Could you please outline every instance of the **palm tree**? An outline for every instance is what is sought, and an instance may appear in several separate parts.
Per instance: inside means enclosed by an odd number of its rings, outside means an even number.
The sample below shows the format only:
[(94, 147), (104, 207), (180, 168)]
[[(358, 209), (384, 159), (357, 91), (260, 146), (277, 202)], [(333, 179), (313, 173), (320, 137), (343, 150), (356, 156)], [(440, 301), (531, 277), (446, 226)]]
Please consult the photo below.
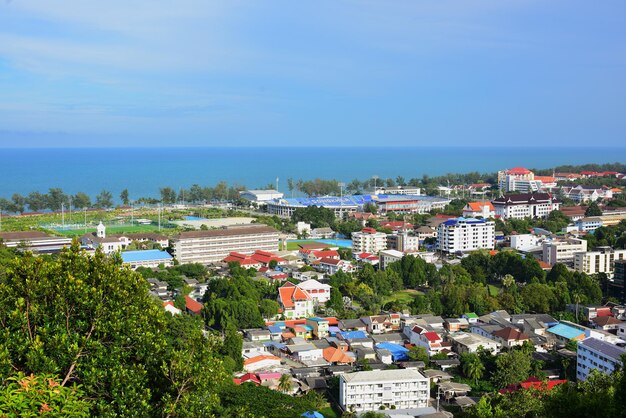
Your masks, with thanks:
[(572, 298), (576, 304), (576, 321), (578, 322), (579, 318), (578, 320), (579, 305), (582, 299), (582, 295), (579, 291), (576, 291), (572, 292)]
[(292, 388), (292, 383), (291, 376), (287, 374), (283, 374), (280, 378), (278, 384), (278, 388), (281, 392), (286, 393), (290, 392)]
[(482, 362), (478, 356), (474, 354), (470, 357), (463, 363), (463, 372), (465, 375), (467, 377), (474, 380), (475, 384), (481, 378), (485, 370), (485, 367)]

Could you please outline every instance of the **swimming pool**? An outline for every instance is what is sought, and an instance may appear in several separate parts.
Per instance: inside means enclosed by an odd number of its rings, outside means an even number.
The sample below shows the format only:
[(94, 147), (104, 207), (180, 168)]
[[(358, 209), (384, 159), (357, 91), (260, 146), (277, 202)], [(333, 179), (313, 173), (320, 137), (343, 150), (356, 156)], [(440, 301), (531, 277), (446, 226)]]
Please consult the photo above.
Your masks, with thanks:
[(208, 219), (200, 217), (192, 216), (184, 216), (183, 219), (189, 221), (203, 221), (208, 220)]
[(318, 242), (330, 245), (330, 246), (334, 246), (347, 248), (351, 248), (352, 246), (352, 240), (342, 239), (321, 239), (313, 240), (315, 239), (310, 239), (308, 240), (289, 240), (289, 242)]

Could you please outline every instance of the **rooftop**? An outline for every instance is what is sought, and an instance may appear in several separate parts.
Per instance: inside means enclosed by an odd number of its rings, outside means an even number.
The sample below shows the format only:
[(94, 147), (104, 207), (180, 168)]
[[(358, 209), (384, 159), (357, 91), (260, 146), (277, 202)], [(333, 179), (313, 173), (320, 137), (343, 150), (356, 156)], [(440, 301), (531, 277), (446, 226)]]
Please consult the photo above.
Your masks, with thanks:
[(128, 263), (144, 261), (172, 260), (172, 256), (165, 251), (159, 250), (139, 250), (137, 251), (130, 251), (122, 252), (121, 256), (124, 263)]
[(354, 373), (344, 374), (340, 377), (346, 382), (351, 383), (364, 383), (385, 381), (394, 382), (406, 380), (421, 379), (426, 379), (423, 375), (416, 370), (412, 369), (397, 369), (393, 370), (362, 371)]

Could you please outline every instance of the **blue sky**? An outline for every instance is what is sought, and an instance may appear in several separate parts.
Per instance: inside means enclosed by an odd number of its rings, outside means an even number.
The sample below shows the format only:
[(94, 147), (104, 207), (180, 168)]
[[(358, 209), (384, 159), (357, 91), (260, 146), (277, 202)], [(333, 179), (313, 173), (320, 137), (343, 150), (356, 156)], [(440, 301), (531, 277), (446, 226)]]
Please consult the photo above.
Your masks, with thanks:
[(342, 145), (346, 146), (505, 145), (624, 146), (626, 129), (626, 3), (622, 0), (585, 1), (571, 0), (494, 0), (302, 1), (110, 0), (90, 3), (83, 0), (0, 0), (0, 146), (231, 146)]

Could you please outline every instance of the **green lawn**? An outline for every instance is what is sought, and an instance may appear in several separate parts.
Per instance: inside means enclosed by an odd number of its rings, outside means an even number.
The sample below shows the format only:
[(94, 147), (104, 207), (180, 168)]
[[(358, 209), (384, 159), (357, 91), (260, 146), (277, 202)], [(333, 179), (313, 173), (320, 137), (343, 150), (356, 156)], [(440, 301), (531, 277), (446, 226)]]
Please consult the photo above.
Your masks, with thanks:
[(292, 242), (288, 241), (287, 244), (287, 251), (292, 251), (299, 250), (300, 247), (298, 246), (301, 244), (307, 244), (316, 243), (319, 241), (312, 240), (308, 240), (306, 241)]
[(490, 285), (492, 284), (488, 285), (489, 294), (494, 297), (498, 295), (500, 291), (500, 288), (494, 285)]
[(328, 406), (328, 407), (321, 409), (317, 412), (319, 412), (326, 418), (339, 418), (340, 416), (332, 407)]
[(387, 297), (383, 300), (383, 304), (386, 304), (390, 302), (395, 301), (405, 304), (409, 303), (418, 295), (424, 294), (422, 292), (412, 289), (406, 289), (404, 290), (396, 291)]
[[(158, 225), (131, 225), (126, 226), (107, 226), (106, 232), (112, 234), (126, 233), (147, 232), (159, 232)], [(93, 227), (89, 227), (85, 230), (86, 229), (55, 231), (67, 237), (81, 236), (87, 232), (95, 232), (97, 228)], [(168, 230), (174, 230), (171, 228), (166, 228), (162, 227), (162, 233)]]

